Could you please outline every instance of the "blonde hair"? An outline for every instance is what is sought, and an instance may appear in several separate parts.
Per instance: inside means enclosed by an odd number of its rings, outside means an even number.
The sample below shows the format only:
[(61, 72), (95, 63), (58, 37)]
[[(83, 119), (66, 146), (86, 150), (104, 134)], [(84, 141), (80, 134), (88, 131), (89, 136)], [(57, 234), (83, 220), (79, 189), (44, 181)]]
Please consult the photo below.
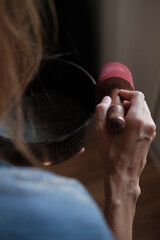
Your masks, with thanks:
[[(53, 30), (52, 28), (53, 36), (53, 46), (55, 45), (57, 33), (57, 21), (55, 8), (52, 0), (9, 0), (0, 0), (0, 69), (0, 109), (1, 117), (5, 116), (12, 108), (14, 105), (19, 103), (24, 92), (29, 83), (33, 79), (35, 75), (38, 71), (41, 61), (45, 54), (45, 48), (43, 39), (45, 35), (45, 27), (47, 19), (47, 11), (46, 4), (48, 4), (49, 8), (53, 18)], [(23, 147), (20, 143), (16, 145), (22, 150), (22, 152), (29, 156), (26, 150), (27, 148)]]

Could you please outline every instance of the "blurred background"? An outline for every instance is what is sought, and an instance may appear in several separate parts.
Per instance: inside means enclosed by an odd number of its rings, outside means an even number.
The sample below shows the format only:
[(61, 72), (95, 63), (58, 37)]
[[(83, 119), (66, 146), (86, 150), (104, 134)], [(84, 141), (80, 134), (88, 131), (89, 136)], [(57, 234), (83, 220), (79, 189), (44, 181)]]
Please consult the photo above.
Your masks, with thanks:
[(119, 61), (127, 65), (130, 69), (132, 73), (136, 89), (142, 91), (145, 95), (145, 97), (157, 126), (157, 136), (152, 145), (151, 153), (158, 166), (160, 163), (160, 150), (159, 146), (160, 142), (160, 13), (160, 1), (156, 0), (127, 0), (129, 1), (121, 0), (101, 0), (101, 5), (99, 15), (100, 23), (99, 21), (100, 33), (99, 48), (100, 52), (99, 61), (100, 65), (110, 61)]
[[(138, 201), (133, 231), (134, 239), (139, 240), (156, 240), (160, 239), (160, 142), (160, 0), (76, 0), (70, 0), (66, 1), (60, 0), (55, 0), (60, 27), (60, 31), (57, 52), (62, 54), (66, 58), (70, 59), (77, 62), (89, 71), (96, 80), (101, 66), (106, 63), (112, 61), (117, 61), (121, 62), (129, 67), (132, 73), (136, 89), (144, 93), (153, 118), (157, 126), (157, 134), (156, 138), (152, 144), (148, 157), (148, 161), (140, 180), (142, 193)], [(96, 145), (95, 136), (94, 131), (92, 136), (86, 147), (86, 151), (82, 156), (73, 158), (59, 165), (50, 167), (49, 170), (65, 176), (75, 177), (85, 185), (94, 198), (102, 210), (104, 202), (103, 187), (103, 167), (100, 161)]]

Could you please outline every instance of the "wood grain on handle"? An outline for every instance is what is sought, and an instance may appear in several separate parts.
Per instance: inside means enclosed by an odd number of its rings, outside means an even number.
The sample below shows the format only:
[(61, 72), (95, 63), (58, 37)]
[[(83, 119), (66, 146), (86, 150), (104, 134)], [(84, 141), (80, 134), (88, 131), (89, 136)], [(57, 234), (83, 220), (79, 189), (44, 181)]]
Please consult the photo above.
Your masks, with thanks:
[(119, 90), (116, 88), (115, 88), (111, 90), (109, 94), (112, 100), (112, 103), (109, 109), (108, 110), (107, 117), (107, 121), (108, 127), (111, 132), (121, 132), (125, 129), (126, 125), (125, 116), (125, 111), (123, 106), (122, 103), (120, 96), (118, 94)]

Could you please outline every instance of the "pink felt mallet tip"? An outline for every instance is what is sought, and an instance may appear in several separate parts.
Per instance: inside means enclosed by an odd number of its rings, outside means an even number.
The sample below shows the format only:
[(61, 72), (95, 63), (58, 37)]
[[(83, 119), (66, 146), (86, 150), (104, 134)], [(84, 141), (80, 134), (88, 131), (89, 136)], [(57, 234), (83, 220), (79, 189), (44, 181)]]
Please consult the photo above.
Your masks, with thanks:
[(134, 85), (132, 75), (128, 67), (125, 65), (119, 62), (110, 62), (106, 64), (101, 67), (98, 79), (99, 84), (105, 80), (112, 78), (119, 78), (127, 81), (131, 86), (134, 90)]
[(119, 89), (134, 90), (135, 90), (132, 75), (128, 67), (125, 65), (119, 62), (110, 62), (108, 63), (103, 65), (100, 71), (97, 82), (96, 91), (97, 97), (97, 101), (98, 103), (102, 100), (105, 95), (109, 95), (111, 97), (112, 101), (111, 107), (109, 108), (107, 117), (107, 121), (109, 129), (113, 132), (120, 132), (124, 130), (126, 126), (125, 115), (125, 110), (124, 110), (122, 101), (119, 95), (118, 96)]

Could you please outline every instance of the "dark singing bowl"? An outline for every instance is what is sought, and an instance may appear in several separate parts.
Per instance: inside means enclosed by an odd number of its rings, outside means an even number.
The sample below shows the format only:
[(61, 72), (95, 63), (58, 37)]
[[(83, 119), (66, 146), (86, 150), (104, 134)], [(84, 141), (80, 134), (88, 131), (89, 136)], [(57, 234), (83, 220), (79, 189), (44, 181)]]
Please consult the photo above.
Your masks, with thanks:
[[(42, 165), (50, 165), (65, 161), (67, 159), (71, 158), (83, 148), (87, 142), (93, 129), (95, 110), (95, 90), (96, 82), (88, 72), (78, 65), (70, 61), (58, 58), (60, 59), (48, 60), (42, 63), (39, 73), (28, 87), (24, 95), (22, 103), (23, 118), (23, 140), (27, 145), (29, 147), (30, 151)], [(3, 124), (0, 124), (0, 151), (1, 155), (6, 157), (10, 161), (16, 164), (30, 165), (29, 161), (16, 149), (14, 142), (14, 136), (16, 129), (20, 124), (18, 119), (13, 111), (10, 115), (5, 123), (7, 126), (7, 132), (4, 128)]]

